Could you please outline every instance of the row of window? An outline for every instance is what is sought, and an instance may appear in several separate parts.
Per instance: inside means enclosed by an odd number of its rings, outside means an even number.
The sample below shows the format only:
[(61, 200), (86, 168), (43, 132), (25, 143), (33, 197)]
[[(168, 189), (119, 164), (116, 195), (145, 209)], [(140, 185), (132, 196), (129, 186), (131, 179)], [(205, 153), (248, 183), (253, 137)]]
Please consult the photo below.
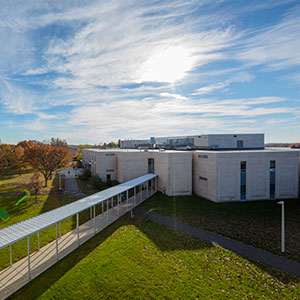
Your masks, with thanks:
[[(247, 162), (245, 161), (241, 161), (240, 166), (240, 200), (246, 200), (246, 172)], [(275, 172), (276, 164), (275, 160), (271, 160), (273, 161), (270, 161), (269, 173), (270, 179), (270, 184), (269, 189), (270, 199), (275, 199)]]

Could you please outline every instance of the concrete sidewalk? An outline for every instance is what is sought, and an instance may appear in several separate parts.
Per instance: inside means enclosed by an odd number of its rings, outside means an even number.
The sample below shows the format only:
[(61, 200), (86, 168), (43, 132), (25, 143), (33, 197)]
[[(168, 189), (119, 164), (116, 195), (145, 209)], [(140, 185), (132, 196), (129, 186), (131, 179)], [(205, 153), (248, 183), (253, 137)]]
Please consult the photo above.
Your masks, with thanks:
[(237, 241), (208, 231), (203, 230), (199, 228), (192, 226), (186, 224), (171, 218), (163, 216), (155, 212), (151, 212), (138, 207), (133, 210), (138, 215), (140, 215), (149, 219), (155, 222), (160, 223), (205, 241), (217, 244), (220, 246), (238, 254), (249, 259), (272, 267), (291, 274), (295, 276), (300, 277), (300, 263), (271, 253)]

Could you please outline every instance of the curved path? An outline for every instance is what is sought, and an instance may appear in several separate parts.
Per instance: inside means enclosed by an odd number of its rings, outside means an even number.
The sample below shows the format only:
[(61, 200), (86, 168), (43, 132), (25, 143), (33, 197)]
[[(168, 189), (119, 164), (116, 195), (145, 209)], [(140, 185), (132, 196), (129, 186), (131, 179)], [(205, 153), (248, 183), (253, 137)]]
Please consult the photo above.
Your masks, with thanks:
[(149, 219), (155, 222), (163, 224), (167, 226), (203, 240), (209, 242), (216, 244), (249, 259), (272, 267), (291, 274), (295, 276), (300, 277), (300, 263), (289, 259), (252, 246), (246, 244), (202, 229), (183, 223), (172, 218), (163, 216), (155, 212), (151, 212), (146, 210), (138, 207), (133, 210), (138, 215), (140, 215)]

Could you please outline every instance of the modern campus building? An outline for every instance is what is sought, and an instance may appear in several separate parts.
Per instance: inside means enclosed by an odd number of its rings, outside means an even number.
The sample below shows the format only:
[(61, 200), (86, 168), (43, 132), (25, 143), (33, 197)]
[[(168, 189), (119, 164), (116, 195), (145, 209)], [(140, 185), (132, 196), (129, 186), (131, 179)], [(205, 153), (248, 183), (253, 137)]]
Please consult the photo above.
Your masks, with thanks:
[(264, 149), (264, 134), (210, 134), (208, 135), (192, 135), (188, 136), (166, 137), (160, 137), (158, 138), (152, 137), (148, 140), (121, 140), (121, 145), (120, 143), (122, 149), (161, 149), (159, 148), (168, 149), (181, 149), (188, 150), (186, 149), (203, 150), (201, 149), (210, 150), (214, 150), (221, 149), (225, 150), (236, 149)]
[(151, 149), (154, 144), (154, 138), (150, 139), (149, 149), (140, 150), (136, 149), (99, 150), (95, 149), (83, 149), (83, 163), (90, 166), (93, 175), (98, 175), (103, 181), (110, 180), (117, 180), (121, 183), (149, 173), (154, 173), (158, 175), (158, 190), (170, 196), (194, 194), (216, 202), (224, 202), (253, 200), (297, 198), (299, 194), (299, 151), (288, 148), (264, 148), (264, 134), (214, 134), (195, 136), (168, 138), (168, 145), (172, 140), (174, 145), (180, 143), (184, 140), (190, 142), (193, 138), (193, 149), (189, 151)]

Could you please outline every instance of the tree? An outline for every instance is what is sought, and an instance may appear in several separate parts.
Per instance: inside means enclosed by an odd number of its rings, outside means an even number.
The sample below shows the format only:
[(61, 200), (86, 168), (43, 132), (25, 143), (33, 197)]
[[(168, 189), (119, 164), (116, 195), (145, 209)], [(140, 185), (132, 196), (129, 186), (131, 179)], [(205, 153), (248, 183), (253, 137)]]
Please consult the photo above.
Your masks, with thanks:
[(11, 168), (12, 167), (13, 155), (13, 148), (11, 145), (7, 144), (1, 144), (0, 147), (0, 174), (4, 173), (6, 170)]
[(31, 178), (31, 185), (33, 192), (32, 190), (32, 195), (36, 196), (35, 197), (35, 203), (37, 203), (37, 196), (40, 195), (42, 189), (42, 185), (40, 181), (40, 173), (36, 173), (38, 172), (34, 173), (32, 177)]
[(58, 169), (64, 167), (70, 163), (72, 159), (72, 156), (68, 149), (63, 147), (54, 147), (50, 145), (46, 144), (42, 144), (36, 145), (35, 143), (31, 148), (25, 149), (24, 154), (24, 160), (28, 163), (35, 169), (42, 173), (44, 177), (45, 183), (45, 188), (47, 185), (48, 179), (51, 178), (53, 172)]
[(55, 138), (52, 137), (50, 141), (51, 146), (58, 147), (68, 147), (68, 145), (65, 139)]

